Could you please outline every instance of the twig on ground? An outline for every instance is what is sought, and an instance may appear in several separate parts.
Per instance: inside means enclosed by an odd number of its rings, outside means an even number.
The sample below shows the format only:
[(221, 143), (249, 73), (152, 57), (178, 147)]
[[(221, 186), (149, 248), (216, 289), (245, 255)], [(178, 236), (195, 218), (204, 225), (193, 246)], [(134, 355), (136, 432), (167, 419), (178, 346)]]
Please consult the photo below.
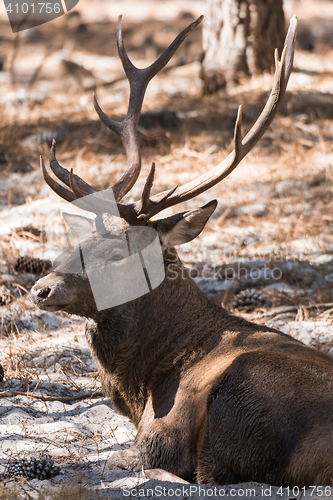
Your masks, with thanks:
[(45, 54), (42, 60), (38, 66), (35, 70), (28, 84), (28, 89), (31, 90), (31, 89), (38, 78), (41, 71), (44, 65), (47, 60), (56, 50), (53, 45), (47, 49)]
[(13, 87), (16, 83), (16, 76), (14, 66), (15, 61), (19, 51), (21, 39), (20, 36), (20, 30), (22, 26), (28, 19), (32, 11), (31, 12), (31, 7), (30, 7), (26, 14), (23, 16), (17, 27), (16, 35), (15, 36), (13, 45), (13, 49), (10, 61), (9, 70), (11, 86)]
[[(249, 315), (253, 319), (259, 319), (268, 317), (272, 317), (283, 313), (298, 311), (299, 310), (299, 306), (295, 304), (296, 305), (288, 306), (283, 306), (275, 308), (259, 314), (258, 313)], [(320, 304), (316, 304), (302, 305), (302, 308), (306, 310), (310, 310), (324, 308), (329, 308), (329, 309), (333, 307), (333, 303), (318, 303)]]
[(59, 401), (64, 403), (82, 400), (91, 398), (96, 397), (103, 397), (104, 393), (101, 391), (92, 391), (88, 393), (80, 394), (73, 396), (63, 396), (65, 397), (57, 396), (47, 396), (37, 395), (32, 393), (20, 391), (14, 391), (9, 390), (0, 392), (0, 397), (9, 396), (25, 396), (46, 401)]

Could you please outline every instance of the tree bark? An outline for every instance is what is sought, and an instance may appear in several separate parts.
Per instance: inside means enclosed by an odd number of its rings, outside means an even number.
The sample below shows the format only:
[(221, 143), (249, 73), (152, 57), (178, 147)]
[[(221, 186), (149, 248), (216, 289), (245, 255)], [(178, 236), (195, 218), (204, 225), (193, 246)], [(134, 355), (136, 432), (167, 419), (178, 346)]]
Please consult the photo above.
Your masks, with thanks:
[(274, 51), (276, 47), (281, 54), (285, 33), (285, 24), (283, 8), (283, 0), (207, 0), (207, 11), (203, 31), (203, 42), (204, 58), (202, 64), (202, 77), (204, 84), (204, 93), (213, 93), (221, 88), (239, 83), (242, 77), (255, 75), (274, 69)]

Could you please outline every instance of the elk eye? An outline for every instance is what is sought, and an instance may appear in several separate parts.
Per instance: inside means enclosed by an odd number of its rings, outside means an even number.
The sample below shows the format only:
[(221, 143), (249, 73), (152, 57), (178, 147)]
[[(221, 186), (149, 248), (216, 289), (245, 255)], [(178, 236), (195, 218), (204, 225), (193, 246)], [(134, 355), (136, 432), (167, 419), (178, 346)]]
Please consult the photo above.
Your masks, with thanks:
[(112, 256), (112, 259), (110, 260), (115, 261), (119, 261), (123, 259), (123, 256), (119, 254), (115, 254), (117, 255)]

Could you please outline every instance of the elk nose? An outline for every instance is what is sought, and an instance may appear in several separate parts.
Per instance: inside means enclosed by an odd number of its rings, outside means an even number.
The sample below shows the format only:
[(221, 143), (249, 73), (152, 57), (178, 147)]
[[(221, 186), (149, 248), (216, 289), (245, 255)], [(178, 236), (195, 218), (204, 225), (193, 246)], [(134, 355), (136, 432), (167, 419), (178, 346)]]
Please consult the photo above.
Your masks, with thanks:
[(30, 299), (33, 303), (37, 305), (41, 305), (46, 299), (48, 299), (51, 293), (51, 289), (52, 288), (44, 286), (46, 287), (37, 288), (33, 287), (30, 291)]
[(42, 289), (38, 290), (37, 295), (38, 298), (43, 299), (47, 298), (51, 290), (48, 286), (47, 288), (40, 288)]

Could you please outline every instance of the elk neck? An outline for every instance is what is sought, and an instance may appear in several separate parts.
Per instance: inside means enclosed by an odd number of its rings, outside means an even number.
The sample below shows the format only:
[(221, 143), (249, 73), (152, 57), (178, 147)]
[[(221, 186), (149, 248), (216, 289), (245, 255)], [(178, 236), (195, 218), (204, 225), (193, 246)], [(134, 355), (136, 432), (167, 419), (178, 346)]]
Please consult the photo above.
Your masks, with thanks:
[[(164, 256), (166, 275), (164, 281), (150, 293), (128, 303), (97, 313), (94, 319), (89, 319), (86, 328), (86, 336), (96, 363), (101, 367), (100, 374), (104, 373), (103, 387), (106, 393), (120, 410), (131, 418), (141, 414), (149, 394), (159, 382), (169, 376), (178, 376), (181, 371), (197, 362), (221, 341), (221, 333), (223, 329), (216, 331), (216, 323), (227, 320), (228, 315), (225, 310), (211, 302), (198, 288), (179, 259), (174, 249), (169, 249)], [(129, 407), (135, 406), (135, 411), (129, 411), (116, 401), (119, 394), (130, 396), (132, 401), (126, 401)]]

